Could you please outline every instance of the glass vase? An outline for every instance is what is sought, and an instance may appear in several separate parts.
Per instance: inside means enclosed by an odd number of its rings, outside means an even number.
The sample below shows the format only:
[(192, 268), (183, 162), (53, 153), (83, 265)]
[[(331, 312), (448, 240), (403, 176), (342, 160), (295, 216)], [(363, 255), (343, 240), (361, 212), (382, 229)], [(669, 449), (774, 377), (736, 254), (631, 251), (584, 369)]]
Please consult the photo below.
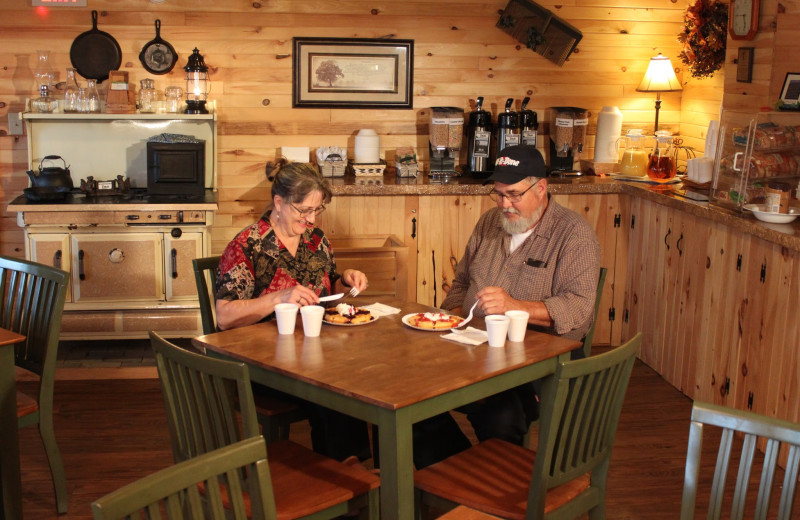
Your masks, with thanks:
[(87, 88), (80, 89), (79, 96), (79, 111), (86, 113), (96, 113), (100, 112), (100, 104), (99, 95), (96, 86), (96, 80), (92, 79), (87, 79)]
[(79, 98), (80, 88), (77, 82), (74, 68), (67, 68), (67, 74), (64, 97), (63, 111), (67, 113), (72, 113), (79, 112)]

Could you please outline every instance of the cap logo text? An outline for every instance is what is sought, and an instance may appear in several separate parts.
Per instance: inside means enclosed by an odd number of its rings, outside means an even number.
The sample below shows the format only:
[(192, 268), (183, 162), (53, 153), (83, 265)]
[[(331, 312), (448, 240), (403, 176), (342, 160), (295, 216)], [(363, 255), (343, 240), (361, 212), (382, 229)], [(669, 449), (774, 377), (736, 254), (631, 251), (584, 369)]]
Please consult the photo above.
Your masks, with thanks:
[(506, 156), (502, 156), (504, 157), (499, 157), (496, 161), (495, 165), (498, 166), (517, 166), (521, 165), (519, 160), (512, 159)]

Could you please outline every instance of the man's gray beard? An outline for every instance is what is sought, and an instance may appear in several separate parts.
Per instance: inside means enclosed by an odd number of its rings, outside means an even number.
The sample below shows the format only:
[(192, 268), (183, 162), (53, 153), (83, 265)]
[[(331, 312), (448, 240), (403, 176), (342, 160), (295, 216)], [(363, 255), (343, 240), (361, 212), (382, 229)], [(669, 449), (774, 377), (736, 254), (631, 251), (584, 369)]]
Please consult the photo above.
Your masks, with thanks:
[(538, 222), (543, 212), (543, 208), (540, 207), (528, 218), (523, 217), (519, 211), (513, 207), (503, 212), (519, 215), (519, 218), (515, 220), (510, 220), (504, 216), (501, 222), (504, 231), (510, 234), (517, 234), (525, 232)]

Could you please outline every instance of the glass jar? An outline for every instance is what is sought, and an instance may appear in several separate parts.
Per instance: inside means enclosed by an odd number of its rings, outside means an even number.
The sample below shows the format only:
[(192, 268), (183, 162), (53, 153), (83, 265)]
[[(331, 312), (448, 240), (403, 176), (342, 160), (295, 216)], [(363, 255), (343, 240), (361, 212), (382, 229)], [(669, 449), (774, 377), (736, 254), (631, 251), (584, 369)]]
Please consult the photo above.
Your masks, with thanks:
[(38, 50), (38, 59), (36, 67), (34, 71), (34, 75), (36, 82), (36, 88), (37, 92), (41, 93), (41, 87), (46, 85), (49, 89), (54, 81), (55, 74), (50, 62), (49, 61), (49, 50)]
[(67, 73), (64, 97), (63, 111), (67, 113), (74, 113), (79, 111), (79, 98), (80, 88), (77, 82), (74, 68), (67, 68)]
[(656, 134), (656, 142), (648, 163), (647, 174), (650, 179), (657, 181), (666, 181), (674, 178), (676, 174), (676, 167), (673, 150), (673, 139), (669, 131), (658, 131)]
[(158, 95), (157, 97), (157, 92), (154, 87), (154, 81), (151, 79), (143, 79), (140, 81), (141, 87), (139, 97), (139, 113), (152, 113), (156, 112)]
[(173, 113), (178, 113), (182, 111), (183, 99), (182, 100), (183, 93), (181, 87), (175, 86), (169, 86), (165, 88), (165, 104), (166, 112)]
[(88, 79), (86, 88), (81, 88), (79, 92), (78, 99), (79, 111), (83, 113), (96, 113), (100, 112), (100, 104), (99, 95), (96, 86), (96, 80), (92, 79)]
[(31, 100), (31, 110), (35, 112), (44, 113), (52, 113), (57, 109), (58, 101), (49, 94), (49, 85), (40, 85), (40, 96)]
[(642, 135), (642, 129), (630, 129), (624, 138), (625, 142), (625, 148), (620, 163), (620, 174), (625, 176), (636, 177), (646, 177), (647, 171), (649, 157), (645, 147), (645, 140), (648, 136)]

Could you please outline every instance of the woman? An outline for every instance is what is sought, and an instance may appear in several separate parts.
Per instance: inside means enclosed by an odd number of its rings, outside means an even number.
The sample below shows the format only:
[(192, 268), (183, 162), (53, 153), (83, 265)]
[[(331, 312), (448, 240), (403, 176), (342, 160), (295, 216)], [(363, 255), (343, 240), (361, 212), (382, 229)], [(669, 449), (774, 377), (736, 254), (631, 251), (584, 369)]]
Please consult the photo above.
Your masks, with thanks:
[[(327, 182), (312, 165), (304, 163), (283, 163), (272, 179), (272, 202), (259, 220), (243, 230), (229, 243), (221, 257), (216, 285), (216, 314), (218, 327), (222, 330), (244, 326), (274, 318), (274, 305), (283, 302), (295, 303), (301, 306), (318, 304), (320, 296), (348, 290), (352, 286), (362, 292), (368, 285), (365, 273), (349, 268), (340, 275), (337, 271), (330, 244), (322, 230), (314, 226), (316, 216), (323, 212), (332, 195)], [(370, 457), (367, 428), (364, 422), (310, 403), (300, 403), (307, 410), (312, 428), (312, 440), (315, 451), (339, 460), (355, 455), (362, 461)]]

